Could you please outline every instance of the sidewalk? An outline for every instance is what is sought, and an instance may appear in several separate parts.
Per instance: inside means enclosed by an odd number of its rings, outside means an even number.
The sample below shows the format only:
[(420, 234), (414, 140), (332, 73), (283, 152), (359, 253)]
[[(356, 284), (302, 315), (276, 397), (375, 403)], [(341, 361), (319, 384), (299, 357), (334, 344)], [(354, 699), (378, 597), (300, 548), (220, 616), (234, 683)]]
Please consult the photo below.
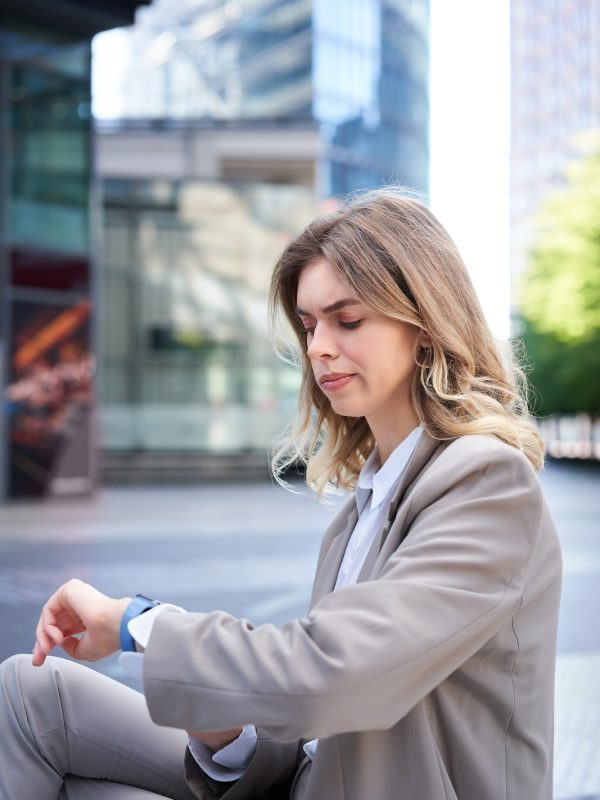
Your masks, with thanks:
[(588, 800), (600, 800), (600, 653), (559, 654), (557, 665), (555, 737), (555, 800), (582, 798)]
[[(0, 506), (0, 624), (5, 634), (0, 657), (28, 649), (40, 605), (59, 582), (76, 574), (107, 592), (119, 596), (136, 591), (162, 597), (192, 609), (219, 607), (259, 623), (270, 621), (277, 625), (305, 612), (321, 535), (336, 508), (319, 506), (307, 494), (292, 495), (265, 483), (177, 488), (134, 488), (105, 490), (92, 503), (79, 501), (32, 505)], [(557, 668), (555, 767), (555, 800), (600, 800), (600, 632), (596, 610), (600, 605), (600, 512), (599, 471), (552, 464), (541, 478), (561, 535), (564, 553), (565, 573)], [(113, 658), (99, 665), (103, 672), (123, 678)]]

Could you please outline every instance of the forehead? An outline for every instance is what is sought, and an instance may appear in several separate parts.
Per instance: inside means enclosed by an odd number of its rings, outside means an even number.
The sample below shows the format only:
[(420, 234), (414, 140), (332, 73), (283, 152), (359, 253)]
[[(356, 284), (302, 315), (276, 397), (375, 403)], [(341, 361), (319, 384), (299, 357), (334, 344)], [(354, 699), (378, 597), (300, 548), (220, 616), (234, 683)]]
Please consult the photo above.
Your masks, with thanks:
[(324, 256), (309, 262), (302, 270), (298, 281), (297, 294), (297, 305), (301, 308), (308, 310), (315, 306), (328, 305), (342, 298), (354, 298), (358, 299), (350, 287), (345, 283), (331, 264)]

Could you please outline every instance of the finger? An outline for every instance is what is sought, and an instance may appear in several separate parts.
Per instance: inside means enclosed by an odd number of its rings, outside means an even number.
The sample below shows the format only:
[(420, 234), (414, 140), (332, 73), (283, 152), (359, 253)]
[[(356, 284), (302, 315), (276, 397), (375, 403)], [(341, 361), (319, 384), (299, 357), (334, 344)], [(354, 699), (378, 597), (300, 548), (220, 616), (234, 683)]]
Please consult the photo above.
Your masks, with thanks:
[(76, 620), (81, 624), (81, 620), (74, 610), (70, 597), (71, 593), (69, 589), (70, 584), (77, 585), (81, 583), (80, 581), (71, 580), (59, 588), (46, 602), (42, 610), (42, 616), (45, 624), (52, 624), (61, 627), (59, 622), (66, 619), (71, 622)]
[(37, 641), (36, 641), (33, 648), (32, 658), (32, 662), (33, 666), (41, 666), (44, 664), (46, 657), (41, 650)]
[(72, 657), (78, 659), (77, 652), (79, 645), (80, 640), (75, 637), (68, 637), (63, 640), (62, 647), (65, 652)]
[[(46, 655), (50, 653), (56, 644), (62, 644), (65, 635), (72, 635), (78, 626), (83, 630), (81, 621), (72, 609), (68, 597), (68, 591), (65, 591), (66, 583), (55, 592), (43, 606), (36, 629), (36, 643), (33, 649), (32, 659), (35, 666), (40, 666), (44, 663)], [(72, 581), (71, 583), (80, 583)]]
[(41, 620), (45, 630), (47, 631), (51, 626), (55, 627), (59, 627), (58, 618), (58, 614), (47, 605), (46, 603), (42, 609), (41, 616)]
[(54, 621), (49, 617), (49, 624), (53, 624), (61, 631), (64, 636), (71, 635), (84, 632), (85, 627), (80, 618), (67, 611), (64, 611), (57, 615), (56, 614)]
[(46, 654), (50, 653), (54, 646), (54, 643), (46, 632), (41, 616), (36, 629), (36, 640), (39, 648)]
[(97, 660), (97, 655), (89, 648), (89, 637), (85, 633), (81, 638), (73, 637), (69, 637), (64, 639), (62, 646), (66, 653), (73, 658), (80, 661), (88, 661), (92, 662)]
[(60, 628), (55, 624), (53, 615), (49, 614), (44, 607), (36, 632), (36, 636), (41, 647), (48, 653), (56, 646), (61, 645), (64, 635)]
[(85, 629), (79, 618), (66, 611), (57, 614), (45, 605), (42, 611), (42, 624), (44, 631), (51, 640), (57, 645), (61, 646), (65, 636), (70, 636), (76, 633), (83, 632)]
[(59, 628), (64, 636), (62, 637), (72, 636), (76, 634), (80, 634), (85, 632), (85, 627), (80, 624), (71, 623), (67, 624), (61, 622)]
[(49, 600), (47, 604), (50, 611), (55, 614), (65, 611), (72, 617), (81, 617), (85, 618), (86, 609), (89, 609), (91, 603), (99, 593), (92, 587), (78, 579), (71, 579), (61, 586)]
[(48, 605), (55, 597), (56, 593), (43, 605), (36, 629), (36, 638), (39, 648), (47, 654), (53, 649), (54, 643), (47, 630), (48, 622), (55, 623), (55, 616), (49, 609)]
[(46, 631), (47, 635), (52, 641), (55, 646), (62, 646), (65, 636), (60, 629), (53, 625), (46, 625)]

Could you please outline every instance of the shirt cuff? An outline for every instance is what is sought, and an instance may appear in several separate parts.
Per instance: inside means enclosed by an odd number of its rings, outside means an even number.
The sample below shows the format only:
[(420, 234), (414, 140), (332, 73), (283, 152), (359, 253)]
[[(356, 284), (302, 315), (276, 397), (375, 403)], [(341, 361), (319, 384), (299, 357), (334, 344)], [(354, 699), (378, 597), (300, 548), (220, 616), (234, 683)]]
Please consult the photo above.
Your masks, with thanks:
[(256, 749), (257, 737), (256, 728), (252, 725), (246, 725), (237, 739), (215, 753), (206, 745), (194, 737), (189, 738), (188, 747), (197, 764), (211, 779), (223, 782), (231, 782), (239, 779), (244, 773)]
[(183, 608), (170, 604), (160, 604), (137, 616), (130, 620), (127, 626), (129, 632), (137, 644), (144, 649), (147, 647), (155, 620), (159, 615), (168, 610), (180, 613), (186, 613)]
[[(170, 604), (161, 604), (130, 620), (127, 627), (137, 645), (144, 649), (147, 647), (155, 620), (162, 613), (167, 610), (179, 613), (186, 613), (183, 608)], [(143, 654), (139, 652), (122, 652), (119, 657), (119, 665), (127, 675), (143, 687)]]

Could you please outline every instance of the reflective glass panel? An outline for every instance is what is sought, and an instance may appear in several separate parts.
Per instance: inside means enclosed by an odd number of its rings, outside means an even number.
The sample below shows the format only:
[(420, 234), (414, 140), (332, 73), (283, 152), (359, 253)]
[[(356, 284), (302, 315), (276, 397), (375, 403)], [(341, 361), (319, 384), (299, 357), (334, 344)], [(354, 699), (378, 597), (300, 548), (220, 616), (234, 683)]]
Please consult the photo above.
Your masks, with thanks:
[[(267, 291), (273, 264), (287, 240), (320, 212), (311, 189), (290, 185), (216, 183), (197, 181), (170, 184), (172, 191), (155, 191), (151, 182), (106, 181), (105, 200), (105, 262), (101, 270), (100, 327), (102, 370), (102, 445), (108, 450), (149, 449), (235, 452), (267, 448), (284, 425), (296, 403), (298, 372), (275, 357), (268, 330)], [(150, 207), (146, 198), (155, 198)]]
[(87, 251), (90, 166), (90, 118), (89, 49), (87, 45), (66, 45), (37, 43), (19, 39), (19, 46), (13, 44), (12, 51), (15, 59), (10, 70), (9, 102), (11, 143), (10, 148), (10, 186), (8, 204), (8, 234), (11, 241), (75, 251)]

